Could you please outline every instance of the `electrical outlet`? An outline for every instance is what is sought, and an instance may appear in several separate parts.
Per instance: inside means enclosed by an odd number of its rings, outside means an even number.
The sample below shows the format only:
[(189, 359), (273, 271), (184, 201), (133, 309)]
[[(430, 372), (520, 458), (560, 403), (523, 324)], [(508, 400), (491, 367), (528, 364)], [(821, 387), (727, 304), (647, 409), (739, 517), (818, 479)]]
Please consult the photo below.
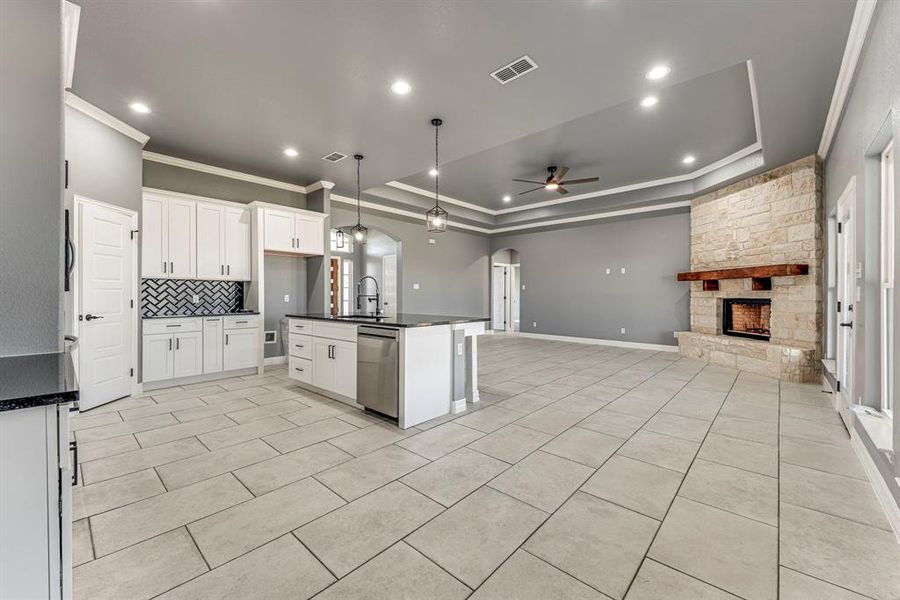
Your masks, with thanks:
[(533, 322), (533, 328), (536, 328), (537, 327), (537, 323), (535, 322)]
[(413, 283), (413, 290), (419, 290), (420, 288), (420, 284), (418, 283)]
[(433, 238), (429, 238), (428, 240), (428, 244), (430, 245), (434, 245), (436, 244), (436, 240)]
[(610, 275), (611, 274), (611, 270), (610, 268), (606, 268), (605, 271), (606, 275)]
[(462, 356), (463, 354), (463, 348), (464, 344), (462, 343), (458, 343), (457, 346), (457, 355)]
[(625, 274), (626, 273), (626, 269), (625, 267), (621, 267), (621, 274)]
[(679, 333), (678, 331), (674, 331), (673, 333), (673, 337), (677, 339), (679, 337)]
[(625, 329), (624, 327), (620, 329), (620, 334), (625, 334), (626, 332), (626, 327)]
[(522, 284), (521, 287), (521, 288), (523, 292), (526, 288), (525, 284)]
[(290, 301), (290, 296), (287, 294), (285, 294), (284, 297), (284, 302), (287, 303)]
[(192, 302), (195, 304), (199, 304), (200, 302), (200, 298), (198, 294), (193, 294), (192, 297)]

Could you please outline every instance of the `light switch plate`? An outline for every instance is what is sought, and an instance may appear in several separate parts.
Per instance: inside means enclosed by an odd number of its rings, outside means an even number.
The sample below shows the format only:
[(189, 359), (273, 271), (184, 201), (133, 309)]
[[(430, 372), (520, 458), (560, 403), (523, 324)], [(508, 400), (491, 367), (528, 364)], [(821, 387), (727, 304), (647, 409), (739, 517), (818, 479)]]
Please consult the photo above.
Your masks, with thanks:
[(533, 322), (533, 326), (535, 329), (537, 325), (536, 322)]
[(463, 354), (463, 343), (458, 343), (457, 346), (457, 354), (458, 356), (462, 356)]
[(287, 303), (290, 301), (290, 296), (287, 294), (285, 294), (284, 297), (284, 302)]
[(199, 295), (197, 294), (193, 294), (192, 297), (192, 302), (195, 304), (199, 304), (200, 300)]
[(625, 329), (624, 327), (620, 329), (620, 333), (623, 334), (627, 333), (626, 332), (626, 327)]
[(626, 269), (625, 267), (621, 267), (621, 274), (625, 274), (626, 273)]
[(420, 284), (418, 283), (413, 283), (413, 290), (419, 290), (420, 288)]
[(430, 245), (434, 245), (436, 244), (436, 240), (433, 238), (429, 238), (428, 240), (428, 244)]

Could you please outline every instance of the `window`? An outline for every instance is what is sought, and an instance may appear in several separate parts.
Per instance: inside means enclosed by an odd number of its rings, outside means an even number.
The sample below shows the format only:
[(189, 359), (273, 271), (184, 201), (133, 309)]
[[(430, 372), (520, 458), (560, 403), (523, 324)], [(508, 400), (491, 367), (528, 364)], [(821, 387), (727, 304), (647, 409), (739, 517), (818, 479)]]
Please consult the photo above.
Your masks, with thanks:
[(894, 281), (895, 235), (894, 229), (896, 201), (895, 197), (893, 143), (890, 143), (881, 155), (881, 304), (881, 370), (882, 377), (881, 386), (882, 410), (888, 415), (892, 415), (893, 409), (894, 377), (893, 369), (894, 361)]
[(352, 237), (344, 232), (343, 237), (343, 246), (339, 248), (337, 244), (337, 237), (338, 229), (330, 229), (330, 248), (332, 252), (339, 253), (353, 253), (353, 244)]
[(352, 260), (346, 259), (342, 259), (341, 278), (341, 314), (353, 314), (356, 306), (351, 303), (353, 294), (352, 288), (353, 284), (353, 264)]

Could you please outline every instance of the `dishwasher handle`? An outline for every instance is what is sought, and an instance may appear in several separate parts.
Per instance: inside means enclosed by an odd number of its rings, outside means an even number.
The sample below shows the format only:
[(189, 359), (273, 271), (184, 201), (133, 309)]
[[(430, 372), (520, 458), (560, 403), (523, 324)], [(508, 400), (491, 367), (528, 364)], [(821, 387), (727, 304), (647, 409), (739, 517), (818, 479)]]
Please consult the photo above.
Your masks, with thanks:
[(399, 330), (388, 328), (364, 326), (359, 326), (357, 331), (358, 335), (393, 339), (396, 340), (399, 336)]

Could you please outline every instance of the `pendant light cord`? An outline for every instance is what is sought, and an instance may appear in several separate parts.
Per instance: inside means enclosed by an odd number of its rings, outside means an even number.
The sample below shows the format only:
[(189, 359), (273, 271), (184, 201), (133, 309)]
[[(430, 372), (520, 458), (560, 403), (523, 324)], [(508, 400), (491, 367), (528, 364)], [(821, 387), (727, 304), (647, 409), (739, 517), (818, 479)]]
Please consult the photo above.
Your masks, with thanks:
[(439, 124), (435, 124), (435, 193), (436, 207), (439, 207), (439, 171), (438, 150), (439, 146), (438, 141)]
[(361, 159), (357, 157), (357, 205), (358, 221), (357, 225), (361, 225), (360, 200), (361, 192), (360, 177), (360, 173)]

